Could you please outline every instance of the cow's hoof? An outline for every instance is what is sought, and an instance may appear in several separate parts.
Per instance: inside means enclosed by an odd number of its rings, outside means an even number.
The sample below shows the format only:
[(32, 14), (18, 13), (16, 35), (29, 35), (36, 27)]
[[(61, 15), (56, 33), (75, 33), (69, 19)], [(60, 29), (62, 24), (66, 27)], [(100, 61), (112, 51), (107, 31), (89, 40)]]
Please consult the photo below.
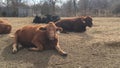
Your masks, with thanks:
[(17, 50), (13, 50), (12, 53), (12, 54), (16, 54), (17, 52)]
[(67, 56), (68, 55), (65, 51), (62, 55), (63, 56)]

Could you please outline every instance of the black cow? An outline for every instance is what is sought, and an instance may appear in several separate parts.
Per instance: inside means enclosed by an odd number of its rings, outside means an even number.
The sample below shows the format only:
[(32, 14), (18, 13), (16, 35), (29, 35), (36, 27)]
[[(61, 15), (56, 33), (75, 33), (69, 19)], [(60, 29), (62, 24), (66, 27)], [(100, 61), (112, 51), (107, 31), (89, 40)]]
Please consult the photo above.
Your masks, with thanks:
[(37, 23), (41, 22), (41, 17), (37, 16), (36, 15), (33, 21), (33, 23)]
[(33, 23), (47, 23), (51, 21), (51, 22), (55, 22), (61, 19), (60, 18), (59, 16), (47, 15), (45, 15), (45, 17), (34, 16), (36, 17), (34, 18)]
[(60, 20), (60, 16), (52, 16), (52, 21), (54, 22), (58, 22), (56, 21)]

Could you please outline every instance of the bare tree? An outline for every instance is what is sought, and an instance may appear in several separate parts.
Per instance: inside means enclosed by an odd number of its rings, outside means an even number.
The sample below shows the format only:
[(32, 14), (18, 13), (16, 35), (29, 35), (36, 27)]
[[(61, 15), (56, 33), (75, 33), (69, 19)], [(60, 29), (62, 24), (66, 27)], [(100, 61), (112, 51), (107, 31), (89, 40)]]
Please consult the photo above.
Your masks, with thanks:
[(112, 8), (112, 14), (113, 12), (116, 16), (120, 16), (120, 1), (116, 1), (118, 2), (114, 2), (112, 5), (111, 10)]
[(48, 3), (49, 2), (44, 2), (42, 6), (41, 7), (41, 14), (44, 15), (50, 14), (51, 7), (50, 6)]
[(75, 16), (77, 16), (77, 5), (76, 0), (73, 0), (73, 3)]
[(50, 14), (55, 15), (55, 9), (56, 3), (62, 1), (60, 0), (48, 0), (48, 2), (51, 7), (52, 11), (51, 10), (52, 13)]
[(41, 12), (41, 4), (44, 2), (41, 0), (32, 0), (33, 4), (32, 8), (33, 6), (33, 10), (35, 15), (39, 15)]
[[(101, 16), (108, 16), (112, 15), (111, 16), (115, 14), (116, 15), (118, 16), (120, 13), (120, 7), (119, 9), (120, 4), (120, 0), (68, 0), (59, 6), (58, 7), (58, 3), (60, 3), (63, 1), (61, 0), (32, 0), (29, 2), (29, 0), (0, 0), (0, 6), (1, 8), (5, 8), (3, 12), (1, 9), (0, 14), (1, 12), (0, 16), (2, 13), (5, 17), (7, 11), (7, 13), (10, 13), (6, 16), (18, 16), (18, 7), (22, 5), (27, 6), (27, 5), (30, 6), (31, 6), (31, 7), (36, 15), (42, 14), (43, 15), (50, 14), (54, 15), (59, 14), (61, 16), (75, 16), (79, 14), (80, 15), (86, 15)], [(32, 4), (28, 4), (31, 2), (32, 2)]]
[(82, 15), (86, 15), (86, 14), (89, 9), (89, 4), (90, 0), (80, 0), (78, 4), (79, 6), (80, 12), (81, 10)]

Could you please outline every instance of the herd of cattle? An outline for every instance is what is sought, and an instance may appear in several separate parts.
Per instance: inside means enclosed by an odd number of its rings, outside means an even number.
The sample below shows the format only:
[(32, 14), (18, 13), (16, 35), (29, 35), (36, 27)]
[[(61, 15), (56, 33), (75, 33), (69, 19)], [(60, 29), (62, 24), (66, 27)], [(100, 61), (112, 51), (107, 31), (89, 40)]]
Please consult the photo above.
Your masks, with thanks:
[[(25, 26), (20, 29), (18, 29), (15, 33), (14, 38), (14, 42), (12, 48), (13, 48), (12, 51), (13, 53), (17, 53), (19, 48), (18, 47), (19, 45), (17, 44), (21, 44), (23, 47), (27, 47), (30, 49), (28, 50), (35, 51), (40, 51), (48, 49), (53, 49), (57, 50), (60, 55), (67, 56), (67, 53), (61, 49), (59, 44), (58, 33), (57, 35), (56, 31), (64, 32), (62, 33), (71, 32), (85, 32), (86, 30), (87, 25), (88, 27), (92, 27), (93, 23), (92, 22), (92, 18), (89, 16), (83, 17), (79, 17), (68, 19), (60, 19), (60, 17), (59, 16), (55, 16), (47, 15), (46, 18), (42, 18), (37, 16), (34, 18), (33, 23), (46, 23), (46, 25), (33, 25)], [(4, 19), (0, 19), (0, 34), (9, 34), (11, 32), (12, 28), (12, 27), (8, 21), (9, 20)]]

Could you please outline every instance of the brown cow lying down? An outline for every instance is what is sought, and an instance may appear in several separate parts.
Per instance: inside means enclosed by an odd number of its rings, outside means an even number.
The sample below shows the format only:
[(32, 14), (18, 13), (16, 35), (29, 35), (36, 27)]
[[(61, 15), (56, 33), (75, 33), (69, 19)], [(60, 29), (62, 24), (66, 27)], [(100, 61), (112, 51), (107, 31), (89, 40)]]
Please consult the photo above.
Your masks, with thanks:
[(10, 24), (9, 24), (7, 20), (1, 19), (0, 20), (0, 34), (6, 34), (10, 33), (12, 28)]
[(26, 26), (16, 31), (15, 36), (15, 40), (13, 46), (13, 51), (12, 49), (13, 53), (16, 53), (18, 49), (17, 50), (18, 44), (19, 43), (23, 45), (21, 46), (25, 46), (30, 47), (29, 50), (36, 51), (41, 51), (47, 49), (56, 49), (61, 55), (65, 56), (68, 54), (62, 50), (59, 45), (59, 39), (57, 34), (56, 33), (57, 30), (62, 30), (62, 28), (58, 27), (57, 28), (53, 22), (48, 23), (46, 26), (44, 26), (40, 25), (42, 26), (36, 26), (34, 25), (30, 26)]
[(88, 16), (86, 17), (81, 17), (70, 19), (63, 19), (57, 22), (56, 21), (56, 26), (61, 27), (63, 28), (63, 32), (68, 32), (66, 31), (73, 32), (85, 32), (86, 30), (87, 25), (88, 27), (92, 27), (93, 23), (92, 22), (92, 18)]

